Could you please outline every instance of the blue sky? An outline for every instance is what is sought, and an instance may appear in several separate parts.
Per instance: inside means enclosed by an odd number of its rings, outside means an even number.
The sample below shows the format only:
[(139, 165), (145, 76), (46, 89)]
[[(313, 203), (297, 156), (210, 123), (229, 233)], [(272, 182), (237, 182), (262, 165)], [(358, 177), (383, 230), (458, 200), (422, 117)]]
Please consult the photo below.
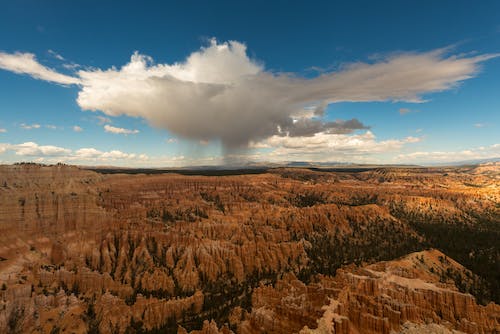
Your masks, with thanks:
[(496, 157), (500, 156), (500, 57), (500, 3), (496, 1), (382, 1), (317, 2), (261, 1), (244, 2), (84, 1), (14, 1), (3, 4), (0, 14), (0, 163), (20, 161), (63, 162), (93, 165), (158, 166), (202, 165), (252, 161), (329, 161), (368, 163), (428, 163)]

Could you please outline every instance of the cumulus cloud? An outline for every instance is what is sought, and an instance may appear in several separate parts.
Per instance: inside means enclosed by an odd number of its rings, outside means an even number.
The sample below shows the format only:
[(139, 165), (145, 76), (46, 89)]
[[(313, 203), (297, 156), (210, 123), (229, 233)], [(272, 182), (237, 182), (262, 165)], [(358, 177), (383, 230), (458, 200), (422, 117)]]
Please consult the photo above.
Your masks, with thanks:
[(21, 144), (8, 146), (8, 148), (14, 151), (16, 155), (25, 156), (60, 156), (65, 155), (71, 152), (71, 150), (56, 146), (50, 145), (39, 145), (33, 142), (26, 142)]
[(79, 79), (74, 77), (62, 74), (39, 63), (33, 53), (23, 53), (17, 52), (12, 54), (0, 52), (0, 68), (16, 73), (29, 75), (34, 78), (47, 81), (65, 85), (77, 84), (81, 82)]
[[(77, 159), (81, 159), (86, 160), (84, 159), (99, 160), (110, 160), (127, 159), (131, 159), (136, 158), (137, 155), (132, 153), (132, 154), (122, 152), (118, 150), (114, 150), (106, 152), (103, 152), (94, 148), (81, 148), (74, 153), (73, 158)], [(140, 156), (145, 156), (144, 154)]]
[(29, 124), (21, 123), (20, 126), (22, 129), (29, 130), (34, 129), (38, 129), (42, 126), (39, 124)]
[(309, 161), (340, 161), (359, 162), (371, 157), (376, 154), (382, 154), (394, 152), (398, 152), (404, 145), (419, 142), (422, 138), (414, 137), (408, 137), (401, 139), (392, 139), (379, 141), (371, 131), (367, 131), (363, 133), (352, 135), (331, 133), (327, 132), (317, 133), (312, 136), (303, 136), (297, 137), (276, 135), (259, 142), (251, 142), (250, 147), (256, 149), (272, 149), (266, 158), (271, 161), (286, 161), (297, 159)]
[(145, 154), (128, 153), (117, 150), (103, 151), (93, 148), (81, 148), (75, 151), (70, 149), (51, 145), (40, 145), (34, 142), (24, 142), (26, 143), (16, 144), (0, 143), (0, 153), (4, 153), (7, 151), (11, 151), (18, 156), (29, 157), (35, 159), (42, 159), (45, 161), (64, 161), (68, 162), (89, 161), (95, 162), (100, 161), (104, 162), (109, 161), (128, 161), (132, 160), (137, 161), (144, 161), (150, 158)]
[(108, 125), (105, 125), (104, 128), (105, 132), (108, 132), (116, 134), (124, 134), (126, 135), (131, 134), (135, 134), (139, 133), (139, 130), (135, 129), (133, 130), (122, 128), (112, 126)]
[[(53, 82), (78, 84), (80, 89), (77, 102), (82, 109), (102, 112), (108, 116), (118, 116), (122, 115), (144, 118), (152, 126), (165, 129), (176, 136), (201, 141), (219, 141), (227, 148), (246, 147), (249, 142), (256, 142), (275, 136), (311, 136), (318, 133), (344, 134), (368, 127), (355, 120), (328, 122), (323, 119), (325, 109), (328, 104), (339, 102), (397, 101), (414, 102), (424, 102), (423, 95), (453, 89), (463, 81), (478, 74), (480, 63), (499, 55), (453, 56), (447, 48), (420, 53), (401, 53), (379, 58), (373, 62), (346, 64), (337, 71), (323, 73), (314, 78), (304, 78), (289, 74), (267, 71), (263, 64), (249, 57), (245, 45), (236, 41), (220, 43), (213, 39), (210, 44), (189, 55), (185, 61), (169, 64), (155, 64), (151, 57), (135, 52), (129, 62), (121, 67), (82, 69), (76, 73), (77, 77), (69, 77), (58, 73), (39, 65), (32, 54), (1, 54), (3, 58), (12, 60), (6, 65), (0, 61), (0, 67), (19, 73), (24, 73)], [(19, 58), (25, 58), (30, 65), (20, 65)]]
[(82, 132), (83, 130), (83, 128), (77, 125), (73, 126), (73, 131), (78, 132)]
[[(300, 122), (294, 129), (293, 120), (299, 118), (321, 117), (327, 104), (345, 101), (398, 101), (421, 102), (423, 94), (442, 91), (455, 87), (460, 82), (476, 75), (479, 69), (479, 63), (492, 57), (488, 55), (461, 58), (446, 55), (446, 50), (439, 50), (423, 53), (407, 53), (389, 56), (374, 63), (357, 63), (344, 66), (340, 71), (323, 74), (313, 79), (301, 78), (287, 74), (276, 74), (265, 70), (263, 65), (247, 56), (246, 45), (235, 41), (220, 44), (213, 40), (211, 44), (192, 54), (183, 63), (165, 64), (154, 64), (150, 57), (135, 53), (129, 63), (120, 68), (84, 70), (78, 72), (82, 82), (82, 87), (77, 100), (82, 109), (100, 111), (110, 116), (125, 115), (144, 118), (153, 126), (163, 128), (178, 136), (198, 140), (221, 140), (226, 147), (237, 147), (278, 134), (280, 129), (286, 129), (290, 132), (310, 131), (315, 128), (320, 131), (333, 124), (322, 124), (318, 121)], [(338, 123), (331, 131), (350, 132), (350, 128), (342, 129)], [(304, 116), (304, 110), (314, 110), (308, 115)]]
[(0, 133), (5, 133), (8, 131), (4, 128), (0, 128)]
[(466, 150), (456, 151), (420, 151), (404, 154), (399, 154), (396, 158), (396, 160), (419, 163), (438, 163), (455, 162), (465, 160), (487, 159), (492, 158), (500, 158), (500, 143), (499, 143), (488, 146), (484, 146)]

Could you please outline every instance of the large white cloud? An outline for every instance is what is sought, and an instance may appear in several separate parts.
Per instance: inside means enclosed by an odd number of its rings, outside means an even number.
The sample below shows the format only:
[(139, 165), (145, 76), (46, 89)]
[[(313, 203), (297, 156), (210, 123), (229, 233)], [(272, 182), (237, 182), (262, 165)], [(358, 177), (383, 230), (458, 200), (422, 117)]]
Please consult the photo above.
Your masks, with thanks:
[[(257, 142), (276, 135), (293, 137), (321, 133), (328, 129), (336, 133), (344, 134), (368, 128), (356, 119), (334, 123), (322, 122), (324, 108), (330, 103), (342, 102), (393, 101), (422, 102), (424, 94), (447, 90), (457, 86), (462, 81), (478, 74), (480, 63), (497, 55), (456, 56), (448, 54), (450, 50), (442, 49), (419, 53), (404, 53), (394, 54), (370, 63), (357, 63), (345, 65), (338, 70), (310, 79), (287, 74), (266, 71), (262, 64), (248, 57), (245, 44), (235, 41), (220, 43), (213, 39), (209, 45), (190, 55), (185, 61), (172, 64), (154, 64), (152, 57), (134, 53), (129, 62), (120, 68), (78, 70), (75, 77), (61, 76), (37, 63), (32, 54), (0, 54), (5, 59), (10, 59), (10, 63), (0, 62), (0, 67), (19, 73), (26, 73), (38, 78), (65, 84), (72, 83), (78, 84), (80, 88), (77, 101), (82, 109), (102, 112), (109, 116), (127, 115), (146, 119), (152, 126), (165, 129), (178, 136), (196, 140), (220, 140), (226, 148), (245, 147), (250, 142)], [(26, 59), (31, 66), (19, 65), (17, 58)]]
[(337, 72), (324, 74), (314, 79), (304, 79), (285, 74), (275, 74), (265, 71), (263, 66), (246, 56), (246, 46), (236, 41), (219, 44), (213, 40), (211, 44), (188, 57), (184, 63), (153, 65), (152, 58), (136, 53), (131, 57), (131, 61), (120, 69), (78, 71), (83, 85), (78, 97), (78, 103), (83, 109), (100, 110), (111, 116), (124, 115), (146, 118), (153, 126), (165, 128), (179, 136), (195, 139), (219, 139), (227, 146), (244, 146), (251, 140), (259, 140), (276, 134), (279, 129), (289, 128), (293, 132), (294, 120), (305, 111), (317, 106), (316, 115), (321, 116), (322, 109), (329, 103), (345, 101), (377, 101), (398, 100), (418, 102), (422, 94), (446, 90), (475, 75), (478, 70), (478, 63), (493, 56), (460, 57), (446, 57), (444, 49), (420, 54), (413, 53), (394, 55), (371, 64), (359, 63), (349, 65)]

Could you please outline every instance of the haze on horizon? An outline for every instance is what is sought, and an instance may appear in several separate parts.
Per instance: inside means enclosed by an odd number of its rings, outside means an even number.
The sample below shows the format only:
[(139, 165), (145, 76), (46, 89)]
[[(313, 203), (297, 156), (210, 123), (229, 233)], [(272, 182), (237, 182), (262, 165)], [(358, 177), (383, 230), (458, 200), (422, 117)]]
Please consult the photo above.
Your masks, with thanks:
[(52, 4), (35, 1), (5, 4), (0, 17), (0, 163), (31, 161), (47, 163), (62, 162), (76, 164), (156, 167), (166, 166), (216, 165), (231, 162), (281, 162), (294, 161), (372, 163), (439, 163), (500, 157), (500, 120), (498, 92), (500, 71), (500, 3), (493, 1), (482, 2), (480, 6), (464, 1), (406, 3), (389, 1), (378, 5), (365, 0), (351, 5), (321, 2), (290, 4), (286, 2), (239, 4), (221, 1), (209, 4), (176, 4), (147, 2), (139, 7), (129, 0), (118, 3), (91, 1)]

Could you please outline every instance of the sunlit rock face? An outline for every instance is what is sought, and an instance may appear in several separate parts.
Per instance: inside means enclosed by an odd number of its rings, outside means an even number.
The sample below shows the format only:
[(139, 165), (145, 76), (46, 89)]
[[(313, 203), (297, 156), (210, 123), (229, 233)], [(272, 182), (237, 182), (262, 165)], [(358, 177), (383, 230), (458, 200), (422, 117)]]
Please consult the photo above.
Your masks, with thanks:
[[(263, 328), (270, 333), (283, 333), (298, 332), (302, 334), (311, 333), (390, 333), (399, 332), (408, 333), (415, 332), (417, 327), (410, 324), (436, 324), (441, 331), (433, 331), (433, 325), (426, 329), (433, 333), (447, 333), (453, 330), (466, 333), (494, 333), (499, 328), (500, 314), (500, 305), (491, 303), (486, 306), (478, 305), (472, 295), (459, 292), (454, 284), (442, 282), (441, 273), (451, 270), (468, 274), (468, 270), (449, 258), (441, 262), (446, 256), (437, 250), (432, 250), (410, 254), (397, 260), (360, 267), (352, 266), (339, 270), (335, 277), (317, 277), (317, 281), (306, 286), (292, 275), (286, 276), (273, 287), (268, 286), (257, 288), (254, 293), (254, 309), (240, 325), (242, 332), (249, 333), (261, 333)], [(309, 320), (313, 324), (304, 326)], [(319, 317), (316, 312), (323, 312)]]
[(49, 333), (284, 333), (495, 333), (500, 331), (499, 283), (495, 273), (499, 265), (500, 188), (498, 165), (463, 168), (430, 169), (414, 168), (380, 168), (333, 171), (313, 171), (305, 169), (272, 169), (260, 174), (214, 176), (166, 174), (103, 174), (70, 166), (22, 165), (0, 166), (0, 333)]

